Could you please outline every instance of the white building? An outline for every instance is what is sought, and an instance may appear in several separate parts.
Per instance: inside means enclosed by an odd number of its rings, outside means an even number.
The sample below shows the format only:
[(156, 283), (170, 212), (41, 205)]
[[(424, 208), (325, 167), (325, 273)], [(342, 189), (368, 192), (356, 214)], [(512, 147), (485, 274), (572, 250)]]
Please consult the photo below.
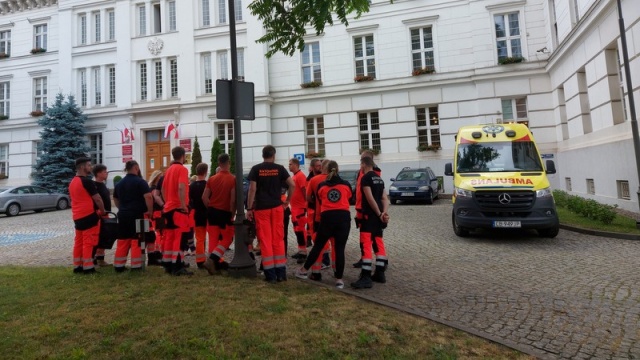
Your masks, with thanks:
[[(267, 47), (254, 41), (265, 33), (260, 23), (246, 10), (247, 1), (236, 0), (240, 75), (255, 85), (256, 121), (242, 121), (244, 168), (261, 161), (261, 148), (266, 144), (276, 145), (278, 161), (284, 163), (295, 154), (317, 151), (347, 167), (357, 167), (361, 147), (380, 150), (377, 160), (389, 178), (404, 166), (429, 166), (441, 176), (445, 163), (452, 160), (455, 133), (460, 125), (506, 121), (527, 121), (544, 155), (555, 160), (559, 173), (551, 177), (554, 187), (637, 211), (639, 199), (631, 193), (639, 187), (635, 165), (626, 87), (623, 83), (616, 0), (395, 0), (374, 0), (369, 13), (345, 26), (338, 24), (328, 27), (322, 36), (308, 35), (305, 51), (290, 58), (279, 54), (268, 60), (263, 56)], [(94, 1), (66, 0), (0, 0), (0, 51), (10, 55), (0, 60), (0, 113), (9, 117), (0, 121), (0, 172), (9, 176), (0, 183), (27, 183), (38, 151), (39, 129), (30, 113), (52, 102), (57, 92), (74, 94), (89, 118), (87, 125), (93, 156), (111, 169), (120, 169), (128, 155), (140, 161), (146, 174), (169, 163), (169, 148), (197, 136), (206, 161), (215, 136), (227, 146), (233, 142), (231, 121), (216, 119), (215, 79), (230, 78), (228, 15), (225, 0)], [(636, 102), (640, 101), (640, 8), (635, 0), (622, 0)], [(167, 122), (179, 124), (179, 139), (162, 137)], [(121, 129), (131, 129), (135, 140), (123, 146)], [(504, 57), (525, 59), (519, 63), (499, 65)], [(310, 81), (321, 81), (320, 87), (301, 88)], [(452, 192), (451, 178), (445, 178), (445, 192)], [(441, 147), (440, 151), (416, 151), (427, 146)], [(434, 73), (411, 75), (420, 68)], [(32, 49), (42, 47), (46, 52), (31, 54)]]

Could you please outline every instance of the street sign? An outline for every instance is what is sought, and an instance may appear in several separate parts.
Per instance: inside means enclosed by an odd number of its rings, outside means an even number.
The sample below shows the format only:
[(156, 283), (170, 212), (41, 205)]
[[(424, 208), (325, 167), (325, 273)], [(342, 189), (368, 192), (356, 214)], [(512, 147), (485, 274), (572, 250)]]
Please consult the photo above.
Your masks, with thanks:
[[(235, 100), (237, 117), (241, 120), (255, 120), (255, 108), (254, 83), (250, 82), (242, 82), (236, 81), (238, 92), (238, 96)], [(231, 104), (230, 100), (232, 80), (216, 80), (216, 117), (219, 119), (234, 119), (231, 115)]]
[(305, 163), (305, 154), (294, 154), (294, 158), (297, 158), (299, 160), (300, 164), (300, 165), (304, 165)]

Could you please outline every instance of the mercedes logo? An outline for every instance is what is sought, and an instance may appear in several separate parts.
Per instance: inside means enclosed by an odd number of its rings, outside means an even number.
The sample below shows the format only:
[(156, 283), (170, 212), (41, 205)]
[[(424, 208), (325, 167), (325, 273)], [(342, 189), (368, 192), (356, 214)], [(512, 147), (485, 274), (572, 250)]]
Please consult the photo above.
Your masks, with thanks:
[(511, 201), (511, 197), (510, 195), (506, 193), (503, 193), (498, 196), (498, 200), (502, 205), (506, 205), (510, 203)]

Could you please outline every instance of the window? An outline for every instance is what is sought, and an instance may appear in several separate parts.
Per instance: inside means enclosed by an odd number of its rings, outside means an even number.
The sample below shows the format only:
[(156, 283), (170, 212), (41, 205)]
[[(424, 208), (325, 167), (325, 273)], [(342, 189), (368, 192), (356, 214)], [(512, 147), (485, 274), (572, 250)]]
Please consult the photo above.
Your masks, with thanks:
[(324, 126), (324, 122), (323, 117), (318, 117), (316, 118), (305, 118), (306, 128), (307, 153), (311, 152), (315, 152), (325, 154), (325, 143)]
[(572, 191), (572, 186), (571, 179), (570, 177), (566, 177), (565, 180), (565, 187), (566, 191)]
[(210, 6), (209, 0), (202, 0), (202, 26), (206, 27), (211, 25)]
[(7, 55), (8, 57), (11, 53), (11, 32), (12, 31), (9, 30), (5, 31), (0, 31), (0, 54), (3, 53)]
[(238, 48), (237, 51), (237, 59), (238, 73), (238, 77), (242, 80), (244, 80), (244, 49), (242, 48)]
[(320, 57), (320, 47), (318, 42), (314, 42), (310, 43), (306, 43), (304, 49), (301, 54), (302, 60), (302, 83), (308, 83), (314, 81), (321, 82), (322, 80), (321, 74)]
[(217, 53), (218, 61), (218, 68), (219, 78), (222, 79), (228, 79), (230, 78), (229, 74), (227, 56), (227, 51), (222, 51)]
[(175, 0), (168, 3), (169, 13), (169, 17), (168, 21), (169, 25), (169, 31), (176, 31), (177, 29), (176, 5), (176, 4)]
[(97, 43), (101, 42), (101, 17), (100, 13), (94, 13), (94, 31), (95, 29), (94, 38), (94, 42)]
[(89, 148), (89, 156), (91, 159), (92, 164), (103, 164), (103, 147), (102, 134), (90, 134), (87, 138), (87, 145)]
[(433, 41), (432, 26), (416, 29), (412, 29), (411, 32), (412, 70), (418, 70), (423, 69), (434, 70), (434, 58)]
[(373, 112), (369, 113), (358, 113), (359, 120), (360, 140), (360, 145), (361, 149), (366, 149), (381, 150), (380, 135), (379, 121), (379, 117), (378, 112)]
[(516, 98), (514, 99), (502, 99), (502, 110), (503, 120), (506, 121), (510, 120), (515, 121), (528, 125), (528, 118), (527, 109), (526, 98)]
[(96, 106), (102, 105), (101, 104), (101, 95), (102, 97), (101, 90), (101, 75), (100, 68), (94, 68), (93, 71), (94, 93), (94, 102)]
[(157, 99), (161, 99), (162, 97), (162, 62), (160, 61), (156, 61), (155, 64), (155, 88), (156, 92), (155, 97)]
[(428, 107), (422, 107), (416, 108), (417, 127), (418, 137), (418, 144), (419, 148), (431, 146), (439, 148), (441, 146), (440, 139), (439, 123), (438, 106), (430, 106)]
[(211, 65), (211, 53), (206, 53), (202, 55), (203, 70), (204, 76), (204, 93), (207, 94), (212, 94), (213, 92), (212, 78)]
[(226, 24), (226, 1), (228, 0), (217, 0), (218, 2), (218, 24)]
[(80, 84), (80, 103), (81, 107), (86, 107), (87, 105), (87, 87), (86, 70), (82, 68), (79, 72)]
[(143, 101), (147, 100), (147, 87), (148, 83), (147, 70), (147, 64), (143, 62), (139, 64), (140, 72), (139, 76), (140, 80), (140, 100)]
[(81, 14), (79, 18), (79, 30), (80, 40), (79, 38), (80, 45), (86, 45), (87, 41), (87, 19), (86, 14)]
[(0, 175), (4, 175), (2, 176), (7, 177), (9, 176), (9, 156), (8, 158), (9, 152), (9, 145), (7, 144), (0, 144)]
[(143, 5), (138, 5), (137, 10), (138, 8), (138, 35), (142, 36), (146, 35), (146, 7), (143, 3)]
[(43, 25), (38, 25), (34, 26), (34, 48), (41, 49), (47, 49), (47, 24), (41, 24)]
[(628, 114), (627, 103), (625, 95), (625, 83), (622, 75), (623, 71), (623, 67), (618, 50), (616, 48), (615, 54), (617, 65), (616, 69), (618, 78), (619, 88), (621, 101), (623, 116), (623, 121), (628, 121)]
[(519, 12), (499, 15), (494, 15), (498, 62), (508, 57), (522, 57), (521, 38), (519, 27)]
[(587, 194), (595, 195), (595, 186), (594, 179), (586, 179), (587, 190)]
[(177, 59), (171, 59), (170, 62), (170, 89), (171, 97), (177, 97), (178, 95), (178, 76), (177, 63)]
[(10, 117), (10, 82), (0, 82), (0, 117)]
[(116, 102), (116, 70), (114, 66), (110, 66), (112, 67), (108, 67), (109, 85), (109, 104), (115, 104)]
[(152, 5), (153, 17), (153, 34), (157, 34), (162, 32), (161, 12), (161, 8), (159, 3), (157, 3)]
[(113, 10), (107, 10), (108, 31), (108, 41), (114, 41), (115, 39), (115, 11)]
[(242, 13), (242, 1), (240, 0), (234, 0), (234, 4), (235, 20), (237, 21), (241, 21), (243, 20)]
[(373, 35), (366, 35), (368, 36), (354, 37), (354, 52), (355, 62), (356, 76), (369, 76), (375, 78), (376, 75), (375, 70), (374, 46)]
[(217, 123), (217, 136), (220, 142), (224, 148), (224, 152), (228, 154), (229, 150), (233, 143), (234, 137), (233, 122), (225, 122), (223, 123)]
[(40, 161), (42, 156), (44, 153), (43, 144), (43, 140), (33, 141), (33, 150), (34, 154), (33, 159), (33, 163), (35, 164)]
[(618, 197), (618, 198), (626, 200), (630, 200), (631, 199), (629, 187), (629, 181), (617, 180), (616, 183), (617, 183)]
[(34, 82), (33, 86), (34, 90), (33, 97), (34, 95), (34, 101), (33, 106), (35, 111), (45, 111), (47, 108), (47, 79), (45, 76), (40, 78), (34, 78), (33, 82)]

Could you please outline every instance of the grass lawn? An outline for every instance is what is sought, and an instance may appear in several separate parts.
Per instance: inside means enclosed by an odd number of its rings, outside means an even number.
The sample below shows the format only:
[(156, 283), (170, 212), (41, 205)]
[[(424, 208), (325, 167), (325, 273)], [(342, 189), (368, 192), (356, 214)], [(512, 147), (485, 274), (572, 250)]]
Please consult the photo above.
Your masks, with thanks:
[(115, 274), (111, 268), (102, 269), (101, 273), (89, 276), (72, 274), (71, 268), (55, 267), (0, 267), (0, 347), (3, 359), (27, 359), (42, 358), (65, 359), (376, 359), (531, 359), (525, 355), (454, 329), (364, 301), (344, 293), (292, 279), (285, 283), (269, 285), (258, 279), (237, 279), (221, 276), (212, 277), (200, 272), (192, 277), (171, 278), (156, 267), (144, 273)]
[(640, 235), (640, 229), (636, 229), (636, 220), (618, 214), (612, 224), (606, 225), (600, 222), (592, 220), (572, 212), (565, 208), (561, 207), (557, 207), (558, 216), (561, 224), (564, 224), (589, 229), (604, 231), (623, 233), (634, 234)]

